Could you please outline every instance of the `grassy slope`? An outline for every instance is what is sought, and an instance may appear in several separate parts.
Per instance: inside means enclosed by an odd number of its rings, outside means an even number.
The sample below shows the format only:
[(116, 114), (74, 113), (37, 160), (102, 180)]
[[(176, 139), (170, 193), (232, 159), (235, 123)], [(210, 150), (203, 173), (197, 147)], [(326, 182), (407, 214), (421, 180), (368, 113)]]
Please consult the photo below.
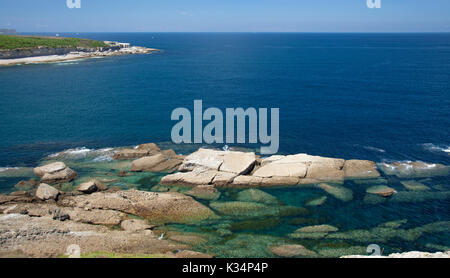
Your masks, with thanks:
[(0, 35), (0, 49), (5, 49), (9, 50), (21, 48), (27, 48), (48, 47), (52, 48), (75, 47), (84, 47), (88, 48), (101, 47), (107, 46), (102, 42), (93, 40), (74, 38), (47, 37), (27, 36)]

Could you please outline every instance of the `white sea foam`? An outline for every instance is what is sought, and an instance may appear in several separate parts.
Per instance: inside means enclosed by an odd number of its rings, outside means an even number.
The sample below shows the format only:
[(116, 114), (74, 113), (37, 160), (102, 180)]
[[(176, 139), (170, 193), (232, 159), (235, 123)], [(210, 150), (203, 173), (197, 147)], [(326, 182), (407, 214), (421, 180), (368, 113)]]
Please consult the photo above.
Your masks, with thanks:
[(386, 151), (380, 148), (378, 148), (370, 146), (364, 146), (365, 149), (372, 151), (383, 153), (387, 152)]
[(20, 168), (18, 167), (0, 167), (0, 172), (5, 172), (9, 170), (16, 170)]
[(421, 145), (427, 150), (433, 152), (444, 152), (450, 154), (450, 146), (437, 145), (430, 143), (429, 143)]
[(91, 149), (84, 147), (70, 149), (49, 155), (50, 158), (54, 158), (77, 159), (81, 159), (92, 158), (96, 162), (112, 161), (112, 155), (116, 152), (113, 148)]

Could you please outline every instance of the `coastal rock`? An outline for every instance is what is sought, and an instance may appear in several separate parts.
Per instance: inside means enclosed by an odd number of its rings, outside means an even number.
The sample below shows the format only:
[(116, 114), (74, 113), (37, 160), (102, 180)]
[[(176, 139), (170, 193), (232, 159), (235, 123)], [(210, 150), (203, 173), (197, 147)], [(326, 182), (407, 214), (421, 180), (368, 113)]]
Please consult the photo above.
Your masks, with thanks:
[(59, 171), (49, 172), (44, 174), (41, 178), (41, 182), (47, 183), (49, 184), (62, 183), (69, 182), (73, 180), (77, 177), (77, 173), (71, 169), (67, 167)]
[(258, 177), (264, 178), (279, 177), (292, 177), (301, 178), (306, 177), (307, 165), (303, 162), (282, 163), (286, 159), (281, 159), (263, 166), (253, 173), (253, 176)]
[(240, 191), (237, 195), (236, 199), (237, 201), (246, 202), (251, 202), (262, 203), (268, 205), (277, 205), (279, 202), (277, 198), (261, 190), (255, 189), (247, 189), (249, 190)]
[(33, 170), (35, 175), (41, 178), (46, 174), (51, 174), (64, 170), (67, 166), (62, 162), (55, 162), (50, 164), (49, 164), (39, 167), (34, 168), (34, 170)]
[(378, 171), (375, 163), (371, 161), (363, 160), (347, 160), (345, 163), (343, 168), (344, 172), (346, 178), (356, 179), (367, 178), (376, 178), (380, 177), (380, 173)]
[(198, 199), (211, 200), (218, 200), (221, 194), (213, 185), (200, 185), (195, 187), (191, 190), (184, 192), (185, 196), (186, 195), (192, 196)]
[(422, 162), (413, 162), (395, 162), (390, 164), (386, 163), (382, 163), (378, 165), (380, 169), (384, 174), (388, 175), (392, 175), (396, 176), (400, 178), (417, 178), (439, 176), (448, 176), (450, 173), (450, 167), (440, 164), (429, 164)]
[(43, 183), (41, 183), (37, 189), (35, 194), (37, 198), (38, 198), (41, 200), (56, 200), (59, 194), (59, 191), (55, 188), (47, 184)]
[(148, 224), (146, 220), (133, 219), (129, 219), (121, 222), (120, 225), (123, 230), (131, 232), (135, 232), (147, 230), (151, 230), (154, 226)]
[(147, 156), (150, 153), (146, 150), (128, 149), (123, 149), (125, 150), (121, 150), (113, 155), (113, 159), (118, 160), (128, 160), (135, 159)]
[(69, 182), (77, 177), (77, 173), (71, 169), (66, 166), (63, 162), (57, 162), (49, 164), (43, 166), (34, 168), (35, 175), (41, 178), (41, 182), (50, 184), (59, 183)]
[(133, 161), (131, 165), (131, 171), (137, 172), (144, 171), (149, 171), (151, 172), (154, 167), (163, 162), (167, 160), (166, 156), (160, 153), (157, 154), (152, 156), (146, 156)]
[(131, 165), (131, 171), (136, 172), (143, 172), (141, 171), (150, 172), (172, 172), (182, 163), (182, 159), (177, 156), (172, 150), (167, 151), (163, 152), (150, 156), (146, 156), (133, 161)]
[(312, 163), (308, 168), (306, 178), (310, 179), (314, 179), (320, 182), (321, 181), (342, 181), (344, 178), (344, 172), (342, 169), (341, 165), (337, 164)]
[(272, 253), (280, 257), (285, 257), (289, 258), (294, 257), (316, 257), (318, 254), (314, 252), (305, 248), (304, 246), (300, 245), (282, 245), (278, 246), (275, 246), (270, 249)]
[(263, 178), (253, 176), (249, 176), (241, 175), (243, 176), (238, 176), (235, 178), (234, 179), (232, 185), (229, 186), (238, 188), (245, 187), (258, 187), (261, 185), (262, 179)]
[(143, 150), (148, 151), (148, 154), (155, 154), (161, 151), (159, 147), (154, 143), (144, 143), (146, 144), (141, 144), (136, 147), (137, 150)]
[(184, 172), (189, 171), (193, 171), (197, 169), (206, 169), (213, 170), (241, 175), (250, 172), (256, 162), (256, 157), (254, 153), (235, 152), (227, 151), (220, 151), (201, 148), (197, 151), (187, 156), (179, 168), (180, 171)]
[(281, 177), (275, 176), (273, 177), (267, 178), (263, 178), (262, 177), (260, 186), (265, 187), (288, 186), (292, 186), (297, 185), (300, 181), (301, 179), (297, 177)]
[(180, 172), (170, 175), (163, 177), (160, 182), (161, 185), (174, 185), (195, 186), (201, 184), (205, 185), (206, 184), (212, 184), (213, 179), (215, 178), (219, 171), (212, 170), (208, 170), (196, 169), (195, 171), (187, 172)]
[(90, 194), (94, 192), (107, 190), (108, 187), (102, 183), (96, 180), (91, 180), (91, 181), (84, 183), (80, 184), (77, 188), (76, 190), (86, 194)]
[(67, 220), (63, 222), (55, 220), (50, 217), (31, 217), (27, 215), (13, 214), (0, 215), (0, 237), (2, 244), (2, 251), (9, 252), (16, 250), (20, 246), (23, 253), (29, 257), (59, 257), (66, 253), (67, 247), (72, 244), (79, 245), (83, 255), (95, 254), (99, 252), (116, 256), (120, 256), (120, 254), (165, 254), (169, 252), (174, 252), (187, 249), (189, 246), (184, 245), (165, 240), (159, 240), (156, 236), (143, 233), (132, 233), (116, 229), (111, 229), (101, 225), (94, 225), (75, 222), (71, 220)]
[(285, 158), (285, 156), (281, 155), (272, 155), (272, 156), (262, 159), (260, 163), (260, 166), (264, 166), (278, 160)]
[(214, 213), (208, 208), (195, 200), (191, 197), (178, 193), (172, 192), (165, 193), (145, 192), (132, 189), (133, 190), (120, 191), (113, 193), (99, 192), (89, 195), (69, 196), (60, 201), (60, 204), (64, 206), (78, 207), (86, 209), (104, 209), (115, 210), (136, 215), (147, 219), (153, 223), (193, 223), (214, 217)]
[(217, 172), (212, 182), (216, 187), (223, 187), (233, 182), (233, 181), (237, 176), (237, 174), (226, 172)]
[(68, 214), (70, 218), (70, 220), (82, 223), (92, 224), (99, 225), (108, 225), (112, 226), (119, 225), (124, 217), (125, 219), (125, 214), (117, 211), (111, 210), (96, 209), (90, 210), (86, 210), (79, 208), (74, 208), (72, 209), (62, 209), (62, 211)]
[(372, 194), (378, 195), (384, 197), (389, 197), (396, 193), (396, 190), (387, 186), (381, 185), (379, 186), (375, 186), (369, 187), (366, 191), (367, 193)]

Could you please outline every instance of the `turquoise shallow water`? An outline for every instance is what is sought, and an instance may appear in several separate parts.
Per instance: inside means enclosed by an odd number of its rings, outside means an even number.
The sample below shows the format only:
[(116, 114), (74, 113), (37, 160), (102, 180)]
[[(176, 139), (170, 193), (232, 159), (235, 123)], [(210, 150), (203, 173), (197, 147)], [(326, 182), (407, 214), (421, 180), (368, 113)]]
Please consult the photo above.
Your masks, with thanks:
[[(396, 252), (419, 251), (435, 252), (445, 250), (450, 246), (450, 203), (449, 176), (407, 177), (389, 176), (384, 174), (381, 178), (369, 180), (360, 180), (346, 181), (340, 184), (328, 184), (339, 190), (327, 193), (316, 185), (293, 187), (258, 188), (269, 195), (258, 200), (245, 198), (240, 195), (248, 189), (220, 189), (220, 198), (212, 201), (197, 198), (198, 201), (211, 208), (220, 217), (195, 224), (168, 224), (156, 228), (156, 234), (165, 233), (167, 238), (179, 234), (200, 236), (203, 240), (191, 242), (194, 250), (214, 254), (219, 257), (275, 257), (269, 247), (285, 244), (300, 244), (324, 257), (335, 257), (351, 254), (366, 254), (366, 247), (371, 244), (378, 244), (385, 254)], [(191, 189), (184, 187), (167, 187), (159, 186), (159, 182), (165, 173), (138, 173), (125, 177), (118, 177), (118, 170), (129, 170), (131, 161), (114, 161), (110, 159), (113, 149), (93, 150), (79, 149), (47, 157), (40, 162), (45, 163), (56, 160), (63, 161), (70, 167), (78, 172), (79, 176), (74, 182), (60, 185), (59, 190), (72, 191), (79, 184), (93, 178), (104, 181), (110, 186), (118, 186), (124, 189), (134, 189), (159, 192), (176, 191), (183, 193)], [(20, 180), (34, 177), (30, 168), (21, 168), (0, 173), (0, 181), (12, 184)], [(314, 234), (299, 238), (295, 234), (296, 230), (303, 227), (324, 224), (340, 229), (327, 235)], [(365, 190), (375, 185), (388, 185), (398, 192), (393, 197), (385, 198), (368, 194)], [(417, 191), (406, 188), (401, 182), (413, 180), (427, 187), (427, 191)], [(308, 203), (319, 198), (326, 198), (322, 205), (314, 206)], [(224, 210), (216, 204), (232, 205), (232, 209)], [(236, 201), (241, 202), (235, 207)]]
[[(450, 34), (139, 34), (90, 34), (77, 35), (95, 39), (125, 41), (133, 44), (164, 49), (160, 54), (115, 57), (54, 64), (0, 68), (0, 192), (10, 192), (18, 181), (32, 177), (31, 168), (49, 159), (49, 155), (72, 148), (79, 148), (62, 159), (81, 176), (74, 184), (64, 184), (62, 190), (69, 190), (87, 178), (98, 177), (114, 180), (110, 185), (154, 191), (162, 175), (149, 173), (123, 178), (117, 177), (117, 171), (130, 165), (109, 161), (110, 150), (104, 148), (155, 142), (184, 154), (190, 153), (200, 146), (174, 146), (169, 143), (171, 127), (170, 114), (177, 107), (192, 107), (194, 99), (202, 99), (205, 107), (280, 107), (280, 152), (285, 154), (302, 153), (332, 157), (366, 159), (381, 162), (416, 160), (450, 165), (449, 147), (450, 105)], [(195, 250), (211, 252), (221, 257), (273, 257), (267, 247), (283, 243), (299, 243), (323, 256), (336, 256), (348, 253), (364, 253), (368, 244), (377, 243), (388, 252), (417, 250), (434, 251), (450, 246), (448, 225), (450, 206), (448, 195), (450, 180), (449, 176), (413, 178), (431, 189), (426, 192), (409, 191), (400, 182), (411, 178), (400, 179), (393, 176), (384, 176), (383, 182), (400, 192), (388, 201), (366, 196), (366, 189), (377, 182), (371, 181), (366, 184), (347, 181), (339, 186), (352, 191), (352, 200), (344, 201), (316, 187), (261, 189), (277, 198), (278, 202), (262, 215), (231, 216), (221, 214), (221, 219), (193, 225), (166, 225), (160, 231), (182, 231), (198, 234), (207, 238), (207, 242), (195, 246)], [(335, 239), (294, 239), (289, 236), (299, 227), (328, 223), (340, 229)], [(223, 190), (219, 202), (235, 201), (238, 190)], [(324, 196), (328, 198), (321, 207), (308, 207), (307, 201)], [(382, 222), (408, 220), (399, 227), (378, 228)], [(6, 167), (22, 167), (15, 170), (5, 171)], [(301, 207), (305, 209), (290, 209), (285, 206)], [(199, 200), (209, 206), (209, 201)], [(258, 146), (244, 145), (254, 149)]]

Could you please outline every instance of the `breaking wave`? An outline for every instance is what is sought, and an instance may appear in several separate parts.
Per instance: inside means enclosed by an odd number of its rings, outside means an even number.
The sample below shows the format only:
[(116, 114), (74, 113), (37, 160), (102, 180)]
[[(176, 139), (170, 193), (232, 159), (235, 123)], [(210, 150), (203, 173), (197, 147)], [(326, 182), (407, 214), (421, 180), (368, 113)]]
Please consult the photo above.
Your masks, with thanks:
[(52, 154), (48, 156), (49, 158), (68, 159), (87, 159), (91, 158), (95, 162), (103, 162), (112, 160), (112, 155), (117, 152), (114, 148), (91, 149), (84, 147), (69, 149), (64, 151)]
[(450, 146), (446, 145), (448, 146), (441, 145), (437, 145), (430, 143), (429, 143), (421, 145), (427, 150), (433, 152), (442, 152), (446, 153), (450, 155)]

